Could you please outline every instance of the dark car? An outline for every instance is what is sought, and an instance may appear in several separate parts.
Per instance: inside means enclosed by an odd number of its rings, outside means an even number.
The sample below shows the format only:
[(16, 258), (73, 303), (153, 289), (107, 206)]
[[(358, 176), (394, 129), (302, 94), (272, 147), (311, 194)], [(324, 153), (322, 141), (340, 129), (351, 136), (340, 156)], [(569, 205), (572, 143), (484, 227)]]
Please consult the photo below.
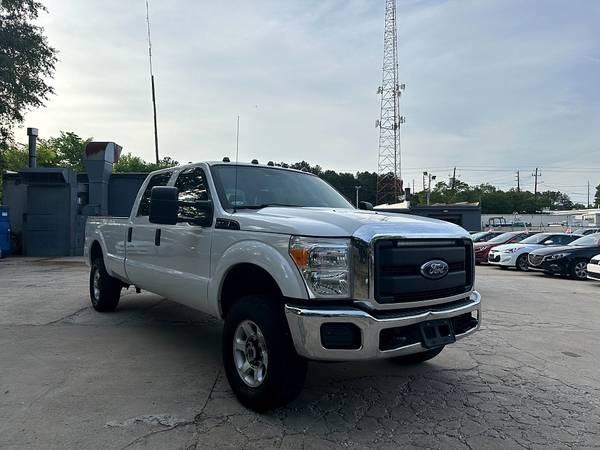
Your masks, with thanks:
[(538, 233), (533, 231), (512, 231), (510, 232), (505, 232), (493, 238), (486, 242), (480, 242), (474, 243), (475, 260), (476, 264), (487, 263), (490, 250), (495, 247), (500, 245), (507, 244), (517, 243), (528, 237)]
[(530, 269), (543, 272), (547, 274), (554, 274), (566, 276), (570, 276), (576, 279), (583, 280), (587, 279), (587, 272), (586, 268), (591, 258), (599, 253), (600, 241), (600, 233), (584, 236), (565, 246), (546, 248), (535, 250), (530, 253), (528, 259)]
[(579, 228), (574, 231), (573, 230), (573, 234), (586, 235), (598, 233), (600, 233), (600, 228)]
[(486, 242), (495, 237), (500, 235), (504, 233), (504, 231), (479, 231), (481, 232), (476, 232), (471, 234), (471, 239), (472, 239), (474, 243), (479, 242)]

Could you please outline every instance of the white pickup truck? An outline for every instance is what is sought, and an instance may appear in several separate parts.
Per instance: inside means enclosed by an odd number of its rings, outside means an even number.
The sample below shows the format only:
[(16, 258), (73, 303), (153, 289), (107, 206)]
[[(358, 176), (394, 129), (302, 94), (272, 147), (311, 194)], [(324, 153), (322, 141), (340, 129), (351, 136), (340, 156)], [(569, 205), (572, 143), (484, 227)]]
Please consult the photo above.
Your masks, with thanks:
[(93, 307), (102, 313), (116, 310), (122, 289), (130, 287), (147, 290), (224, 320), (222, 355), (227, 378), (239, 401), (258, 412), (288, 403), (299, 394), (305, 379), (307, 360), (346, 361), (388, 358), (416, 364), (434, 357), (447, 345), (473, 333), (480, 328), (481, 313), (480, 296), (474, 289), (474, 258), (472, 242), (466, 230), (447, 222), (406, 215), (396, 215), (354, 208), (341, 194), (315, 175), (272, 165), (236, 164), (225, 161), (201, 163), (152, 172), (141, 187), (129, 218), (89, 217), (86, 228), (85, 257), (90, 266), (90, 294)]

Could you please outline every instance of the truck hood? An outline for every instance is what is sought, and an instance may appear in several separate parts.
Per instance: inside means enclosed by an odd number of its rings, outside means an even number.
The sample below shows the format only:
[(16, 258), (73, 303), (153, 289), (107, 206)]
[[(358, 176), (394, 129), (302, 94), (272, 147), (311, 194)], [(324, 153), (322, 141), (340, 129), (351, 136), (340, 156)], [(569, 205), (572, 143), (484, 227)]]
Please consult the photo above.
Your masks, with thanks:
[(381, 234), (392, 235), (399, 237), (426, 237), (430, 238), (441, 237), (469, 237), (468, 233), (462, 228), (454, 224), (434, 219), (404, 214), (382, 213), (384, 212), (348, 209), (326, 208), (306, 208), (268, 207), (256, 211), (242, 210), (228, 216), (240, 224), (240, 230), (295, 235), (331, 237), (347, 237), (354, 236), (369, 241), (373, 236)]

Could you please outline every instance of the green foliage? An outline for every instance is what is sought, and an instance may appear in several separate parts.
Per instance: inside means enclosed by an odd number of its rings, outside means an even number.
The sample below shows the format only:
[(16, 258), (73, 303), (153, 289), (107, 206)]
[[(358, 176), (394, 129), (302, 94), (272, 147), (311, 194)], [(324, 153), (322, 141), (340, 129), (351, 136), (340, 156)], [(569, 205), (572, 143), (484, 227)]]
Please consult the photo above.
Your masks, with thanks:
[(136, 172), (147, 173), (164, 168), (178, 166), (179, 162), (167, 157), (162, 158), (158, 164), (154, 163), (148, 163), (141, 158), (130, 153), (121, 154), (119, 161), (113, 166), (113, 172)]
[(46, 81), (53, 76), (56, 60), (56, 50), (50, 46), (43, 32), (43, 28), (33, 24), (41, 11), (46, 11), (42, 4), (33, 0), (0, 0), (0, 144), (6, 149), (7, 145), (13, 141), (13, 127), (22, 124), (25, 112), (31, 108), (41, 107), (53, 92), (53, 88)]

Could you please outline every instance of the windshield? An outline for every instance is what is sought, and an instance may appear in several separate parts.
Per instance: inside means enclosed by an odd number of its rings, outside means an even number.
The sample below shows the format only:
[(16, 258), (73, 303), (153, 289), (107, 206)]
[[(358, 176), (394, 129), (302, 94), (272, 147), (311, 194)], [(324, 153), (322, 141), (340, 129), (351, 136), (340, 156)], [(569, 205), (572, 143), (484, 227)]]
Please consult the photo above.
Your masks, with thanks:
[(594, 233), (580, 238), (568, 244), (568, 245), (573, 246), (586, 246), (591, 247), (600, 245), (600, 233)]
[(337, 208), (354, 208), (343, 196), (327, 183), (316, 176), (306, 173), (267, 167), (237, 166), (237, 183), (236, 181), (236, 165), (217, 165), (211, 167), (219, 199), (225, 209), (257, 209), (268, 206), (318, 207)]
[(484, 231), (485, 232), (477, 232), (472, 234), (471, 237), (474, 242), (477, 242), (485, 240), (489, 233)]
[(515, 233), (510, 232), (506, 232), (499, 235), (486, 242), (491, 243), (503, 243), (515, 236)]
[(551, 236), (550, 234), (540, 233), (542, 234), (537, 234), (529, 237), (520, 241), (520, 243), (525, 244), (537, 244), (541, 243), (546, 240)]

